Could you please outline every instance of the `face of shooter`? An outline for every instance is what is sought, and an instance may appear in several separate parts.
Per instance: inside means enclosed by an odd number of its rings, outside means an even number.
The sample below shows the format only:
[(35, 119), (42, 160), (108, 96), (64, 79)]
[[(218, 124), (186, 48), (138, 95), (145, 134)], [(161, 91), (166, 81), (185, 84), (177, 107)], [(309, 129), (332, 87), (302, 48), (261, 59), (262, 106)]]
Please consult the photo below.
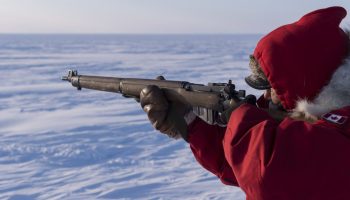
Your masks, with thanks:
[(278, 104), (281, 103), (281, 102), (276, 93), (274, 89), (273, 88), (265, 90), (264, 94), (264, 98), (268, 100), (271, 100), (274, 104)]

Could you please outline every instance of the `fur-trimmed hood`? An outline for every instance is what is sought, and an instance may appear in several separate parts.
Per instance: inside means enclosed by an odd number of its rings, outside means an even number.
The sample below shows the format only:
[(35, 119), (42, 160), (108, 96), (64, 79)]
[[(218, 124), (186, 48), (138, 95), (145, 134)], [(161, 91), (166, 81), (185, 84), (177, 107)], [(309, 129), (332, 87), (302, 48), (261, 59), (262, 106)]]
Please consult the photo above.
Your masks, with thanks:
[(261, 39), (254, 50), (254, 55), (267, 79), (281, 101), (281, 103), (286, 110), (296, 113), (302, 114), (307, 118), (314, 118), (337, 108), (343, 107), (350, 104), (350, 57), (347, 57), (350, 47), (349, 36), (338, 26), (347, 13), (345, 9), (341, 7), (328, 7), (330, 8), (319, 9), (305, 15), (296, 22), (279, 27)]

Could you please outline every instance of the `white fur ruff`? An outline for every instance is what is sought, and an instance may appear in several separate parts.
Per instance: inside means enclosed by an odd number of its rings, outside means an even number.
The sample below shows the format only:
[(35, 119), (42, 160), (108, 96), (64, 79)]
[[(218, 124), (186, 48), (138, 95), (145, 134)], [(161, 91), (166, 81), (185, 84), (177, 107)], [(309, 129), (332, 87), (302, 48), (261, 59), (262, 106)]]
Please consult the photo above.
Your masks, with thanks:
[(330, 81), (321, 91), (315, 99), (311, 102), (306, 99), (302, 99), (297, 101), (296, 108), (292, 111), (295, 113), (299, 113), (303, 114), (306, 118), (313, 119), (321, 117), (322, 115), (334, 110), (350, 105), (350, 57), (346, 58), (343, 63), (334, 73)]

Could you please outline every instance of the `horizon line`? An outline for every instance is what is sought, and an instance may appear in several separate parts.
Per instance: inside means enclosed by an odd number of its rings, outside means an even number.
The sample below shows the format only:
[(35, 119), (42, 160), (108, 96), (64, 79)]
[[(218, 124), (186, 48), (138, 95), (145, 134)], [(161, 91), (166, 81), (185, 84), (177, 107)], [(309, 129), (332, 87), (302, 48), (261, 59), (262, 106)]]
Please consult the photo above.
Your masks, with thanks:
[(19, 32), (5, 33), (7, 32), (1, 33), (0, 31), (0, 35), (262, 35), (265, 33), (101, 33), (90, 33), (86, 32), (80, 33), (76, 33), (72, 32), (72, 33), (67, 32), (57, 33), (52, 32), (42, 33), (38, 32), (28, 33)]

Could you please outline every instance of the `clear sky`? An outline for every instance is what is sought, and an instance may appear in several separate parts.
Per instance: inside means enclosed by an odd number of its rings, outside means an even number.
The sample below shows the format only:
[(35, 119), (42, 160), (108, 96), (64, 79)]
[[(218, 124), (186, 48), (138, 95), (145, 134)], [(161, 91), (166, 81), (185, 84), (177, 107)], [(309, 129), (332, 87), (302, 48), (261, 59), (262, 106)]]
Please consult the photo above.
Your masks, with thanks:
[[(338, 5), (346, 8), (350, 14), (350, 0), (235, 0), (1, 0), (0, 11), (0, 33), (138, 33), (214, 33), (266, 33), (281, 25), (293, 22), (297, 20), (303, 15), (315, 9)], [(350, 27), (350, 16), (347, 16), (341, 27)]]

